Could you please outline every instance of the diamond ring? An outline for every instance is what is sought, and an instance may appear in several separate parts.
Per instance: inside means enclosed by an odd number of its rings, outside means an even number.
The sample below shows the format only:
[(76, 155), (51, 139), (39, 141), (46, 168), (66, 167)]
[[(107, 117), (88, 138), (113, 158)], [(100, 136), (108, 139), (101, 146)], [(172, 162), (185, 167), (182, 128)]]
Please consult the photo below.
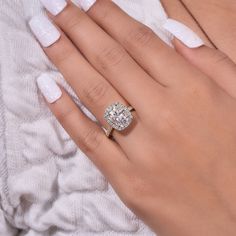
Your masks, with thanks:
[(108, 129), (103, 128), (107, 137), (111, 137), (112, 133), (113, 130), (122, 131), (129, 127), (133, 120), (133, 116), (131, 112), (134, 111), (134, 108), (130, 106), (128, 107), (118, 102), (115, 102), (106, 108), (104, 115), (104, 117), (107, 122), (110, 126)]

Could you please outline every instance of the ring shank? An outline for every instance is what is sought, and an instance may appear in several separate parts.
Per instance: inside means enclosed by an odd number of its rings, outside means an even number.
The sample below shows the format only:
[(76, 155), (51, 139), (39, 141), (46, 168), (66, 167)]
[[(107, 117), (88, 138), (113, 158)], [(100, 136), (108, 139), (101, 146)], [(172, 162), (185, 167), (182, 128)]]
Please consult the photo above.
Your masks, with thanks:
[(103, 129), (105, 133), (108, 138), (111, 138), (112, 134), (112, 133), (114, 129), (113, 127), (109, 126), (109, 128), (107, 129), (104, 127), (101, 128)]

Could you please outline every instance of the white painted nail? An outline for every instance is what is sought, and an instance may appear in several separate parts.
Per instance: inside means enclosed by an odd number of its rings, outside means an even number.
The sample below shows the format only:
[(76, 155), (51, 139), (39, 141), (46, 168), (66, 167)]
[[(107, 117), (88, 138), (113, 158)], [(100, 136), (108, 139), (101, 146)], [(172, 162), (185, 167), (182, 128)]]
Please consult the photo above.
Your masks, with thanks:
[(85, 11), (88, 11), (93, 5), (96, 1), (97, 0), (73, 0), (74, 3), (79, 6), (79, 7)]
[(67, 2), (64, 0), (40, 0), (43, 5), (49, 12), (55, 16), (59, 14), (67, 5)]
[(169, 32), (175, 37), (187, 46), (187, 47), (192, 48), (197, 48), (203, 45), (204, 45), (204, 43), (202, 39), (194, 32), (189, 28), (183, 24), (175, 20), (171, 19), (166, 19), (168, 20), (164, 23), (163, 28)]
[(47, 74), (43, 74), (37, 78), (37, 84), (40, 90), (46, 99), (49, 103), (52, 103), (56, 101), (62, 96), (62, 92), (60, 88), (57, 84), (53, 78), (52, 78)]
[(60, 33), (50, 20), (45, 16), (43, 15), (37, 15), (39, 16), (35, 16), (30, 20), (29, 24), (33, 33), (34, 33), (36, 37), (42, 45), (44, 47), (48, 47), (50, 46), (57, 41), (60, 37)]

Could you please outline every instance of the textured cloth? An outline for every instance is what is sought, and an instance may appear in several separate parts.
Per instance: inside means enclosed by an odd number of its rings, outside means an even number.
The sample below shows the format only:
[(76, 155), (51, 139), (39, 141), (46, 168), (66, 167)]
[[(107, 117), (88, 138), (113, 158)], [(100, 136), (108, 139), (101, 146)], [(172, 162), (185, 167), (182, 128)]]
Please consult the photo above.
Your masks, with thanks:
[[(74, 143), (56, 120), (49, 110), (36, 86), (36, 78), (43, 72), (48, 72), (55, 76), (56, 80), (72, 95), (77, 104), (81, 106), (79, 100), (57, 71), (51, 64), (30, 31), (28, 25), (29, 19), (34, 15), (42, 12), (42, 8), (38, 0), (0, 0), (0, 112), (0, 236), (22, 235), (33, 236), (51, 236), (78, 235), (82, 236), (99, 235), (120, 235), (124, 236), (133, 235), (149, 236), (154, 235), (149, 228), (145, 225), (124, 206), (103, 176)], [(119, 5), (132, 16), (151, 27), (164, 41), (170, 42), (167, 34), (161, 30), (161, 24), (167, 19), (159, 0), (115, 0)]]

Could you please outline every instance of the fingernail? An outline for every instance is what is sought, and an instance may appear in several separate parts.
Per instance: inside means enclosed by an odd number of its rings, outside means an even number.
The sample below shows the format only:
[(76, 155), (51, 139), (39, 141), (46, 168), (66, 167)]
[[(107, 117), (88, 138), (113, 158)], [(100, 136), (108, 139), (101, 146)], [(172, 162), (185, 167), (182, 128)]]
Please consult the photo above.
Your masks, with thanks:
[(40, 0), (43, 5), (49, 12), (55, 16), (61, 12), (67, 5), (67, 2), (64, 0)]
[(74, 0), (74, 1), (78, 6), (79, 4), (79, 7), (85, 11), (88, 11), (93, 5), (96, 1), (97, 0)]
[(164, 23), (163, 28), (169, 32), (175, 37), (187, 46), (187, 47), (192, 48), (197, 48), (203, 45), (204, 45), (204, 43), (202, 39), (194, 32), (189, 28), (183, 24), (175, 20), (171, 19), (166, 19), (168, 20)]
[(50, 20), (45, 16), (43, 15), (37, 15), (39, 16), (35, 16), (30, 20), (29, 24), (31, 28), (32, 31), (43, 47), (48, 47), (50, 46), (57, 41), (60, 37), (60, 33)]
[(62, 92), (60, 88), (57, 84), (54, 79), (53, 79), (47, 74), (43, 74), (37, 78), (37, 84), (40, 90), (48, 102), (48, 103), (52, 103), (56, 101), (62, 96)]

